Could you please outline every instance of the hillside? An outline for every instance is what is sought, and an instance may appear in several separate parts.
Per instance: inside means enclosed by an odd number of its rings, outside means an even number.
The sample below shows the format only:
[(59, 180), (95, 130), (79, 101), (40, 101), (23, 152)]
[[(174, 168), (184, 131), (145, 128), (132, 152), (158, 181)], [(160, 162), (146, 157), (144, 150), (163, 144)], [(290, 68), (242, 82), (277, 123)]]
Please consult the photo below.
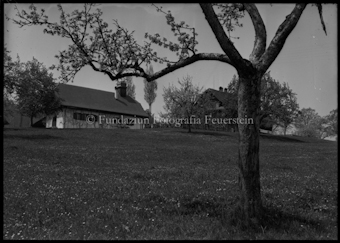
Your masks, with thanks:
[(237, 133), (202, 131), (195, 130), (191, 135), (182, 129), (113, 130), (90, 129), (54, 130), (33, 128), (21, 129), (8, 129), (4, 128), (4, 187), (4, 216), (3, 239), (211, 239), (337, 239), (337, 205), (338, 181), (337, 142), (306, 138), (287, 136), (261, 135), (260, 159), (262, 196), (265, 207), (266, 222), (259, 232), (242, 232), (242, 228), (237, 219), (237, 211), (234, 210), (237, 199), (237, 177), (238, 137)]

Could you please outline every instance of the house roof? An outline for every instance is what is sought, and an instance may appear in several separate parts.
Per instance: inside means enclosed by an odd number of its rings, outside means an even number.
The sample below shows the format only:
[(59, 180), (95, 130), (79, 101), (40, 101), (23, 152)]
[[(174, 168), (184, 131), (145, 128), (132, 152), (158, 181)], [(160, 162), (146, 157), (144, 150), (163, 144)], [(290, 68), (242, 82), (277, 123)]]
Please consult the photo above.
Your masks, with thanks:
[(113, 92), (104, 91), (93, 89), (76, 86), (67, 84), (58, 84), (59, 91), (58, 95), (62, 100), (62, 105), (64, 106), (81, 108), (95, 110), (110, 112), (129, 115), (134, 115), (144, 117), (149, 117), (143, 109), (140, 103), (128, 96), (124, 97), (115, 98), (115, 93)]
[(207, 93), (211, 93), (218, 101), (222, 102), (227, 98), (228, 94), (229, 93), (225, 92), (209, 88), (204, 92)]

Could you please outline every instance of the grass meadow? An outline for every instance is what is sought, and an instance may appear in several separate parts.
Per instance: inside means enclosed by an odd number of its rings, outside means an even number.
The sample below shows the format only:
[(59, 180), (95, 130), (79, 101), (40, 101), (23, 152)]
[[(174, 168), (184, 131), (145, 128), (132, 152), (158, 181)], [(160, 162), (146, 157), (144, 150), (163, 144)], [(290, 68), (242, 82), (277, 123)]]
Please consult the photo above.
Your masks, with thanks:
[(337, 209), (338, 199), (338, 161), (337, 142), (289, 136), (260, 135), (260, 160), (262, 197), (265, 210), (264, 219), (260, 228), (255, 230), (245, 230), (238, 219), (238, 213), (235, 209), (238, 193), (237, 177), (238, 133), (218, 132), (195, 130), (191, 134), (183, 129), (110, 130), (98, 129), (48, 129), (28, 128), (14, 129), (4, 128), (3, 137), (3, 239), (72, 240), (167, 240), (278, 239), (283, 240), (296, 239), (300, 240), (313, 239), (338, 239)]

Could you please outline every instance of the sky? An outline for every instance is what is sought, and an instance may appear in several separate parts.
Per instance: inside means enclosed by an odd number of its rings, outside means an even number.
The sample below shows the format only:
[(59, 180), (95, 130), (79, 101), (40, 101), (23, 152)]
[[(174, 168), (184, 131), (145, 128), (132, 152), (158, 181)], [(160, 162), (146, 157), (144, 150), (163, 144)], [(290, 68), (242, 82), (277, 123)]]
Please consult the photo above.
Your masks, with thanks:
[[(323, 31), (317, 7), (308, 4), (295, 28), (288, 38), (280, 54), (268, 70), (273, 78), (281, 83), (286, 82), (296, 95), (300, 108), (314, 108), (319, 115), (324, 116), (337, 107), (337, 82), (338, 78), (337, 67), (337, 4), (323, 4), (323, 15), (328, 35)], [(30, 61), (34, 57), (48, 67), (60, 63), (55, 56), (59, 51), (66, 50), (71, 43), (69, 39), (43, 34), (43, 26), (28, 26), (21, 28), (10, 21), (5, 20), (4, 27), (4, 42), (14, 59), (18, 54), (22, 62)], [(103, 10), (103, 18), (114, 30), (113, 19), (117, 20), (120, 25), (130, 31), (134, 30), (134, 37), (141, 45), (146, 41), (144, 37), (145, 33), (154, 34), (158, 33), (170, 40), (175, 40), (163, 14), (156, 11), (155, 7), (147, 3), (137, 4), (127, 3), (129, 4), (104, 4), (95, 7)], [(191, 76), (194, 84), (204, 89), (226, 87), (236, 73), (235, 69), (228, 64), (216, 61), (200, 61), (161, 77), (157, 80), (158, 86), (156, 99), (152, 106), (152, 113), (157, 114), (164, 111), (163, 89), (172, 84), (178, 86), (178, 80), (182, 80), (187, 75)], [(204, 16), (199, 4), (155, 4), (162, 7), (166, 13), (170, 9), (176, 21), (185, 21), (189, 26), (194, 27), (198, 34), (197, 39), (199, 43), (197, 46), (198, 52), (215, 53), (223, 53)], [(256, 4), (266, 26), (268, 46), (279, 26), (295, 6), (292, 4)], [(74, 82), (68, 84), (96, 89), (115, 92), (116, 81), (111, 81), (108, 76), (98, 72), (87, 66), (82, 69), (75, 77)], [(248, 59), (253, 47), (255, 34), (252, 22), (247, 14), (241, 20), (243, 27), (235, 30), (232, 34), (240, 39), (231, 39), (243, 58)], [(136, 99), (146, 110), (149, 106), (144, 99), (144, 87), (143, 78), (133, 77), (133, 82), (136, 87)], [(51, 22), (59, 22), (59, 14), (56, 4), (35, 4), (38, 9), (44, 8)], [(11, 18), (15, 18), (16, 11), (13, 3), (6, 3), (4, 7), (4, 14)], [(154, 50), (161, 56), (175, 61), (173, 54), (161, 47), (153, 46)], [(63, 4), (64, 9), (70, 13), (75, 9), (82, 10), (83, 4)], [(154, 72), (160, 71), (165, 65), (152, 63)], [(25, 4), (17, 4), (18, 10), (27, 9), (29, 5)], [(58, 73), (54, 70), (54, 78), (59, 77)]]

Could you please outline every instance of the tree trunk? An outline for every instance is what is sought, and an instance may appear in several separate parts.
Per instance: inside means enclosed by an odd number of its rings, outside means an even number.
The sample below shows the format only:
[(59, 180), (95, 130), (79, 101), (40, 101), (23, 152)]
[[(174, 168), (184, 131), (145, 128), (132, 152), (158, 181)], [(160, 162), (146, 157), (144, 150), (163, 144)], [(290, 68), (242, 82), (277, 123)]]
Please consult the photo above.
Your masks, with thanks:
[[(241, 209), (247, 225), (254, 223), (258, 223), (261, 218), (262, 210), (262, 206), (260, 180), (259, 159), (259, 116), (258, 116), (260, 101), (260, 85), (261, 79), (260, 75), (254, 72), (254, 74), (250, 76), (249, 74), (239, 75), (238, 106), (238, 119), (247, 118), (247, 121), (239, 122), (238, 126), (239, 130), (239, 157), (238, 161), (239, 175), (240, 201)], [(252, 121), (248, 119), (252, 117)]]
[(33, 127), (33, 116), (31, 116), (30, 119), (30, 126)]
[(151, 121), (150, 127), (153, 128), (154, 121), (151, 111), (151, 103), (149, 103), (150, 119)]

